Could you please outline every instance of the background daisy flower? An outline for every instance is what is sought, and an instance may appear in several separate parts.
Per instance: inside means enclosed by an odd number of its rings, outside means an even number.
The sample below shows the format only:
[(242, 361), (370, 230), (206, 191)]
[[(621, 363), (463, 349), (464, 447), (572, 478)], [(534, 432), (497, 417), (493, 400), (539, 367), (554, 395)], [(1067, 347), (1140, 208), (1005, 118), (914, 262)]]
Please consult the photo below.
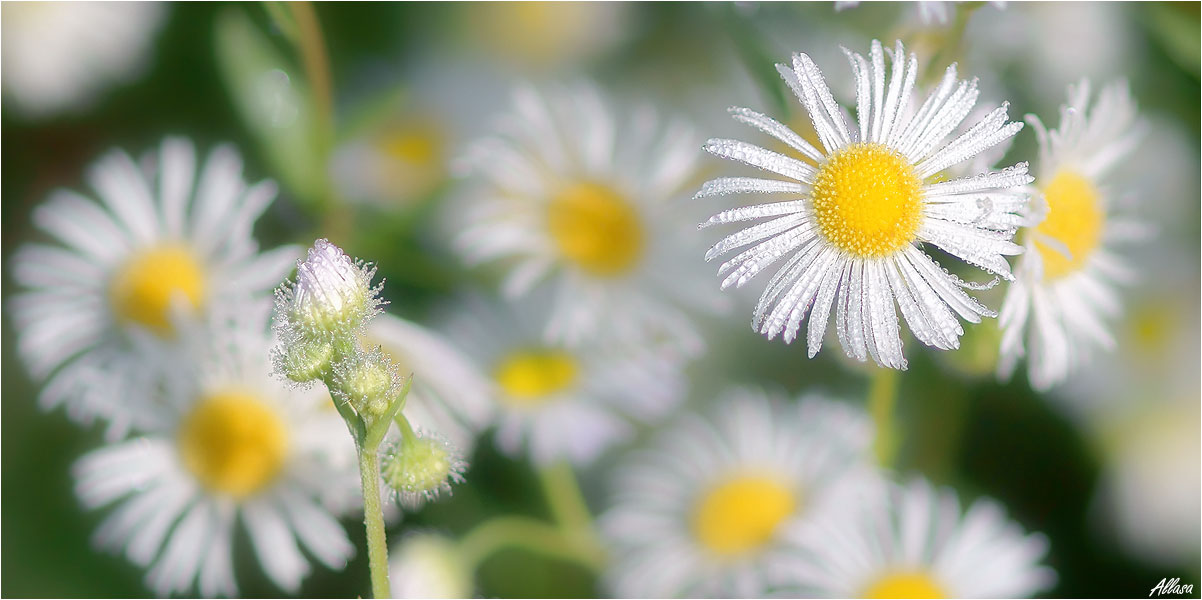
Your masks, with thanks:
[(1007, 169), (938, 182), (937, 174), (1016, 134), (1022, 123), (1008, 123), (1004, 104), (962, 134), (947, 141), (977, 101), (976, 81), (958, 81), (954, 64), (921, 106), (912, 100), (918, 65), (914, 54), (907, 61), (900, 41), (891, 53), (893, 71), (886, 73), (882, 44), (874, 40), (870, 60), (846, 50), (856, 81), (858, 128), (851, 128), (817, 67), (806, 54), (795, 54), (792, 69), (781, 64), (776, 68), (808, 112), (823, 150), (818, 149), (776, 120), (745, 108), (731, 108), (734, 118), (772, 136), (799, 154), (799, 159), (736, 140), (710, 139), (705, 147), (708, 152), (783, 176), (788, 180), (726, 177), (706, 182), (697, 197), (742, 193), (778, 194), (797, 199), (732, 209), (714, 216), (702, 226), (769, 219), (723, 239), (706, 253), (707, 261), (747, 246), (719, 268), (723, 288), (743, 285), (762, 270), (788, 256), (768, 284), (754, 312), (753, 326), (770, 339), (782, 334), (787, 343), (798, 337), (801, 322), (811, 311), (807, 341), (811, 358), (818, 352), (833, 305), (840, 342), (849, 357), (898, 369), (906, 367), (894, 301), (918, 341), (939, 349), (955, 349), (963, 330), (955, 316), (974, 323), (995, 314), (963, 291), (978, 288), (945, 271), (919, 244), (928, 244), (1001, 278), (1012, 279), (1006, 256), (1022, 251), (1010, 241), (1028, 197), (1016, 187), (1029, 182), (1025, 162)]
[[(18, 250), (11, 263), (13, 278), (22, 290), (7, 306), (17, 330), (17, 348), (34, 377), (48, 380), (39, 398), (44, 409), (66, 404), (69, 416), (86, 422), (98, 416), (110, 419), (111, 434), (120, 435), (135, 416), (122, 408), (122, 398), (153, 382), (158, 353), (132, 354), (133, 339), (156, 341), (166, 350), (175, 345), (179, 319), (201, 316), (214, 305), (268, 293), (292, 267), (299, 248), (288, 245), (260, 254), (251, 230), (255, 221), (275, 197), (276, 187), (270, 180), (249, 186), (242, 180), (242, 162), (233, 147), (220, 146), (210, 154), (198, 176), (194, 147), (185, 139), (169, 138), (144, 160), (151, 168), (144, 172), (127, 153), (115, 149), (104, 156), (86, 173), (101, 202), (68, 190), (57, 190), (33, 212), (34, 225), (54, 238), (54, 243), (29, 243)], [(126, 389), (125, 393), (112, 393), (117, 386)]]
[(554, 290), (555, 300), (545, 329), (547, 340), (575, 344), (602, 335), (636, 343), (668, 343), (684, 355), (695, 355), (704, 347), (687, 314), (692, 310), (717, 310), (725, 301), (705, 289), (703, 276), (694, 269), (687, 250), (696, 243), (674, 212), (685, 188), (695, 183), (696, 146), (691, 129), (681, 121), (661, 123), (650, 110), (639, 110), (621, 123), (596, 89), (581, 85), (544, 94), (525, 87), (515, 90), (511, 112), (498, 122), (498, 134), (473, 143), (461, 163), (477, 185), (465, 192), (464, 223), (456, 238), (457, 247), (469, 264), (497, 261), (505, 263), (504, 293), (510, 298), (520, 298), (540, 283)]
[(871, 462), (872, 427), (866, 415), (850, 407), (815, 396), (804, 397), (794, 406), (784, 406), (781, 399), (752, 389), (736, 389), (722, 396), (712, 422), (694, 416), (661, 435), (649, 449), (634, 454), (616, 469), (614, 504), (601, 518), (601, 528), (611, 544), (613, 563), (605, 574), (611, 590), (620, 597), (758, 597), (777, 589), (797, 563), (782, 534), (788, 523), (801, 519), (826, 519), (850, 495), (872, 493), (878, 479)]
[(168, 5), (154, 2), (70, 3), (45, 2), (10, 3), (3, 7), (2, 48), (5, 96), (24, 114), (42, 116), (69, 109), (77, 109), (91, 102), (107, 85), (132, 79), (145, 68), (153, 38), (163, 23)]
[(962, 512), (957, 496), (949, 489), (939, 491), (920, 478), (904, 486), (892, 484), (885, 495), (863, 497), (839, 519), (808, 520), (791, 528), (788, 536), (808, 557), (789, 574), (797, 579), (802, 593), (828, 597), (879, 598), (973, 598), (1028, 597), (1053, 585), (1057, 575), (1040, 563), (1048, 551), (1048, 540), (1040, 534), (1025, 534), (1019, 525), (1007, 519), (1003, 508), (994, 501), (980, 498)]
[(473, 297), (446, 325), (447, 335), (463, 348), (467, 347), (483, 370), (489, 374), (497, 445), (504, 453), (517, 457), (527, 451), (534, 462), (544, 466), (564, 458), (577, 465), (591, 463), (604, 451), (633, 437), (635, 423), (653, 423), (662, 418), (683, 399), (686, 387), (680, 361), (670, 356), (658, 355), (643, 348), (615, 343), (573, 347), (558, 343), (548, 343), (541, 335), (537, 317), (545, 313), (546, 302), (538, 302), (538, 297), (512, 309)]
[(1062, 106), (1060, 128), (1049, 131), (1035, 115), (1028, 116), (1040, 142), (1039, 174), (1034, 184), (1039, 202), (1030, 209), (1037, 224), (1024, 230), (1023, 242), (1027, 250), (1016, 270), (1017, 278), (1007, 291), (999, 323), (1003, 331), (999, 372), (1006, 378), (1012, 374), (1019, 358), (1029, 352), (1028, 375), (1032, 387), (1043, 391), (1057, 384), (1088, 360), (1095, 349), (1114, 349), (1115, 341), (1105, 322), (1119, 315), (1120, 305), (1114, 284), (1132, 282), (1135, 274), (1114, 246), (1147, 236), (1146, 227), (1123, 213), (1107, 184), (1108, 173), (1135, 149), (1141, 131), (1136, 122), (1136, 108), (1123, 81), (1105, 87), (1091, 108), (1089, 80), (1069, 88), (1068, 104)]
[(75, 463), (76, 492), (87, 508), (116, 504), (93, 537), (97, 545), (124, 553), (133, 563), (149, 569), (145, 582), (155, 594), (163, 596), (195, 589), (203, 596), (237, 595), (232, 556), (236, 522), (243, 523), (263, 572), (284, 591), (295, 595), (311, 564), (301, 549), (329, 568), (342, 569), (355, 550), (333, 512), (348, 508), (358, 493), (358, 477), (355, 470), (331, 466), (347, 463), (327, 441), (337, 435), (351, 454), (354, 449), (324, 390), (293, 391), (273, 377), (267, 354), (273, 342), (268, 329), (269, 301), (228, 306), (207, 325), (188, 334), (188, 348), (196, 363), (176, 370), (167, 382), (164, 403), (149, 396), (128, 399), (136, 408), (151, 412), (153, 424), (133, 438), (94, 450)]

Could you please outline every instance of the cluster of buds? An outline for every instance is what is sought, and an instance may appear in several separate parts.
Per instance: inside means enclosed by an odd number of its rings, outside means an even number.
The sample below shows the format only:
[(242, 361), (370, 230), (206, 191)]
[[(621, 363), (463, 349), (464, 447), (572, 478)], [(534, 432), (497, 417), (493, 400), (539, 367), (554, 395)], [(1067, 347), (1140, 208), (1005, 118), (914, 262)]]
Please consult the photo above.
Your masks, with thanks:
[(360, 336), (369, 320), (381, 313), (383, 283), (373, 286), (374, 265), (352, 259), (328, 240), (319, 239), (298, 264), (296, 281), (286, 281), (276, 292), (274, 325), (279, 343), (271, 356), (278, 375), (301, 387), (319, 382), (325, 384), (360, 451), (375, 453), (395, 422), (402, 436), (384, 452), (384, 479), (408, 505), (416, 498), (433, 498), (461, 481), (466, 465), (447, 442), (436, 436), (413, 432), (402, 412), (412, 378), (402, 377), (390, 357), (379, 348), (363, 349)]

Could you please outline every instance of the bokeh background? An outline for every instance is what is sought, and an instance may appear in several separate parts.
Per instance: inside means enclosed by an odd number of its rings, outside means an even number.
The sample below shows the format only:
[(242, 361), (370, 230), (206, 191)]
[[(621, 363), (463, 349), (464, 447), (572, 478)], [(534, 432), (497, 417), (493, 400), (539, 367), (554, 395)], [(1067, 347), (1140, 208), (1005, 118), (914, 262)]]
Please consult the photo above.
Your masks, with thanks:
[[(361, 189), (371, 177), (353, 172), (354, 155), (336, 153), (325, 166), (304, 163), (313, 158), (284, 151), (262, 119), (292, 118), (286, 95), (301, 73), (284, 68), (280, 107), (249, 119), (231, 62), (262, 60), (264, 52), (290, 57), (290, 47), (263, 5), (213, 3), (168, 5), (140, 75), (103, 91), (81, 108), (49, 115), (29, 115), (5, 96), (0, 115), (2, 266), (17, 246), (34, 237), (28, 214), (56, 186), (83, 187), (82, 174), (91, 160), (115, 145), (140, 154), (169, 133), (190, 136), (201, 149), (229, 140), (243, 151), (248, 179), (277, 178), (283, 190), (255, 231), (264, 248), (328, 235), (351, 253), (379, 261), (391, 312), (420, 322), (477, 275), (464, 269), (438, 234), (439, 206), (454, 190), (446, 161), (506, 104), (511, 83), (595, 80), (616, 96), (652, 102), (664, 113), (685, 115), (709, 137), (738, 131), (723, 109), (733, 104), (775, 112), (787, 98), (770, 65), (804, 50), (847, 85), (839, 44), (862, 51), (870, 40), (900, 38), (921, 55), (981, 78), (984, 98), (1009, 98), (1012, 116), (1035, 112), (1053, 124), (1067, 85), (1086, 75), (1098, 83), (1126, 77), (1151, 131), (1122, 170), (1143, 217), (1159, 229), (1155, 239), (1132, 251), (1143, 280), (1125, 293), (1126, 318), (1115, 325), (1121, 348), (1075, 381), (1048, 394), (1034, 394), (1022, 377), (1000, 384), (991, 375), (996, 339), (987, 327), (972, 330), (961, 353), (938, 355), (908, 343), (911, 368), (900, 378), (901, 469), (918, 471), (965, 494), (995, 496), (1024, 526), (1050, 536), (1049, 563), (1060, 575), (1052, 596), (1141, 596), (1165, 576), (1198, 586), (1199, 581), (1199, 5), (1195, 3), (1027, 3), (958, 7), (947, 24), (923, 24), (912, 3), (869, 3), (839, 11), (829, 2), (793, 4), (740, 2), (541, 5), (322, 3), (315, 5), (330, 56), (338, 139), (344, 143), (398, 127), (409, 135), (409, 163), (384, 194)], [(71, 492), (70, 463), (101, 442), (101, 429), (87, 430), (34, 406), (37, 389), (16, 358), (10, 321), (3, 320), (2, 564), (5, 597), (147, 596), (140, 571), (122, 558), (93, 551), (88, 540), (105, 511), (84, 512)], [(757, 383), (794, 393), (817, 387), (858, 399), (867, 391), (866, 378), (833, 350), (807, 361), (803, 347), (766, 341), (746, 327), (747, 307), (760, 288), (753, 284), (729, 316), (702, 323), (712, 351), (691, 366), (690, 411), (705, 406), (713, 389), (730, 382)], [(449, 498), (409, 516), (391, 532), (426, 526), (458, 534), (496, 513), (546, 515), (531, 467), (497, 454), (486, 440), (472, 458), (468, 481)], [(485, 597), (578, 597), (598, 594), (593, 576), (573, 565), (516, 550), (499, 552), (478, 572), (478, 591)], [(368, 587), (363, 552), (341, 573), (318, 568), (302, 587), (305, 596), (343, 596)], [(312, 177), (324, 174), (349, 202), (337, 223), (314, 217)], [(612, 456), (580, 474), (592, 508), (603, 508), (604, 476)], [(253, 569), (238, 569), (243, 594), (272, 597), (281, 593)], [(1033, 156), (1034, 135), (1022, 132), (1009, 156)], [(2, 4), (5, 36), (27, 7)], [(241, 33), (248, 24), (268, 45), (256, 51)], [(247, 540), (238, 539), (236, 558), (253, 561)], [(346, 527), (361, 549), (363, 530), (352, 522)], [(3, 301), (15, 289), (5, 273)], [(388, 202), (354, 201), (375, 195)]]

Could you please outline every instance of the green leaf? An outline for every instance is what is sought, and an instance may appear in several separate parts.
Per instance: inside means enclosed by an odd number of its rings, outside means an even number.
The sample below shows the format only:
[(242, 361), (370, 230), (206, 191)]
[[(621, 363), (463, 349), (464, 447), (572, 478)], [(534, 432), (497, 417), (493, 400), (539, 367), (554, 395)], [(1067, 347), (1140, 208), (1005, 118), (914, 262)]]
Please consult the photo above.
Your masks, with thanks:
[(328, 180), (324, 157), (326, 153), (315, 125), (313, 103), (299, 75), (300, 71), (284, 58), (242, 10), (230, 9), (218, 16), (215, 35), (217, 63), (236, 110), (247, 128), (259, 143), (262, 152), (274, 174), (292, 194), (306, 204), (317, 205), (327, 196)]

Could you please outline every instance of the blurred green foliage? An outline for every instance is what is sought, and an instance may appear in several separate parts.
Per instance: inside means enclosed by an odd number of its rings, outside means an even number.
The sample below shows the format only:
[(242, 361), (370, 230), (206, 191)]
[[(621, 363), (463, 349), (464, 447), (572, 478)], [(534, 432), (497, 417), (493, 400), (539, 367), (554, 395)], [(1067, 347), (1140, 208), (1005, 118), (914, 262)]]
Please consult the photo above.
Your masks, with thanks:
[[(115, 145), (140, 153), (169, 133), (191, 136), (201, 149), (230, 140), (243, 151), (249, 179), (277, 177), (285, 190), (258, 228), (262, 245), (309, 240), (323, 230), (306, 208), (321, 200), (327, 181), (306, 129), (311, 103), (294, 78), (280, 102), (295, 107), (295, 127), (265, 127), (263, 108), (237, 92), (250, 79), (295, 59), (287, 38), (260, 5), (176, 4), (155, 44), (152, 67), (138, 83), (114, 89), (86, 115), (32, 123), (2, 112), (3, 257), (33, 236), (28, 212), (56, 186), (81, 187), (81, 174), (93, 157)], [(1167, 571), (1125, 555), (1112, 539), (1099, 539), (1088, 520), (1099, 473), (1099, 458), (1079, 429), (1021, 382), (1000, 385), (988, 377), (961, 374), (923, 352), (911, 352), (911, 369), (900, 378), (901, 465), (968, 493), (997, 497), (1026, 528), (1045, 532), (1053, 542), (1049, 561), (1061, 578), (1050, 596), (1099, 597), (1141, 595), (1165, 576), (1199, 584), (1198, 564)], [(3, 563), (3, 595), (21, 597), (146, 596), (141, 571), (121, 557), (94, 552), (88, 542), (104, 511), (83, 512), (71, 491), (71, 462), (102, 442), (98, 428), (80, 429), (59, 412), (45, 414), (35, 407), (36, 389), (17, 361), (9, 321), (3, 321)], [(639, 79), (643, 73), (680, 62), (683, 73), (702, 73), (729, 57), (751, 60), (750, 78), (767, 88), (764, 110), (787, 99), (768, 62), (786, 59), (777, 44), (756, 37), (760, 28), (825, 19), (885, 39), (894, 32), (887, 24), (912, 7), (871, 5), (836, 14), (828, 3), (800, 6), (763, 6), (650, 3), (634, 7), (633, 33), (624, 46), (590, 67), (603, 80)], [(336, 104), (341, 110), (360, 101), (343, 90), (391, 99), (405, 84), (403, 66), (439, 49), (469, 6), (346, 3), (316, 5), (330, 53)], [(1130, 77), (1140, 105), (1172, 121), (1196, 141), (1199, 133), (1198, 4), (1146, 4), (1127, 6), (1131, 31), (1144, 51)], [(367, 212), (356, 217), (349, 252), (379, 261), (394, 313), (419, 318), (465, 278), (462, 267), (423, 237), (433, 209), (428, 202), (390, 216)], [(696, 400), (727, 382), (757, 383), (798, 392), (817, 386), (858, 399), (867, 391), (867, 378), (843, 368), (836, 351), (806, 361), (802, 347), (765, 342), (736, 315), (713, 327), (724, 342), (691, 369)], [(511, 513), (547, 516), (530, 467), (498, 455), (486, 438), (473, 458), (468, 480), (451, 498), (409, 516), (391, 532), (394, 538), (407, 528), (430, 528), (461, 534), (488, 516)], [(486, 561), (477, 578), (483, 597), (584, 597), (599, 592), (591, 575), (574, 565), (508, 550)], [(306, 596), (340, 597), (368, 590), (366, 561), (362, 553), (341, 573), (317, 567), (301, 591)], [(274, 596), (280, 593), (257, 570), (242, 566), (253, 558), (246, 538), (236, 541), (237, 575), (245, 596)], [(603, 509), (605, 463), (583, 474), (592, 508)], [(1020, 85), (1010, 85), (1015, 112), (1054, 109)], [(1198, 242), (1196, 198), (1177, 199), (1191, 204), (1179, 234)], [(363, 530), (353, 516), (345, 520), (353, 541), (363, 549)], [(686, 85), (685, 74), (659, 71), (667, 85)], [(1001, 77), (1018, 82), (1017, 73), (1006, 70)], [(15, 288), (5, 275), (5, 298)], [(1030, 151), (1027, 139), (1014, 152)]]

